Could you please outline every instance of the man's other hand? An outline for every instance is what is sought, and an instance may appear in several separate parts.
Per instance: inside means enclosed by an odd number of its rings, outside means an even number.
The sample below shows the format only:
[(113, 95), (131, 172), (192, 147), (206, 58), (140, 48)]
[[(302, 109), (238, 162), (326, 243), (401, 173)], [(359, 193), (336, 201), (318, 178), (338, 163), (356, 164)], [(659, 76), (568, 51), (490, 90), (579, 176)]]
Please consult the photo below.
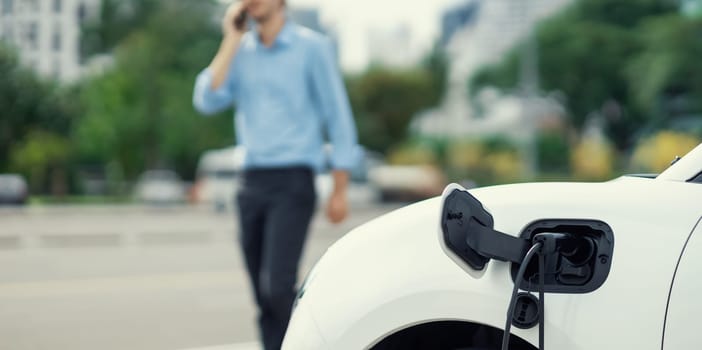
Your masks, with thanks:
[(341, 193), (334, 192), (330, 197), (327, 204), (326, 213), (328, 219), (331, 223), (336, 224), (341, 223), (348, 215), (348, 203), (345, 192), (339, 192)]

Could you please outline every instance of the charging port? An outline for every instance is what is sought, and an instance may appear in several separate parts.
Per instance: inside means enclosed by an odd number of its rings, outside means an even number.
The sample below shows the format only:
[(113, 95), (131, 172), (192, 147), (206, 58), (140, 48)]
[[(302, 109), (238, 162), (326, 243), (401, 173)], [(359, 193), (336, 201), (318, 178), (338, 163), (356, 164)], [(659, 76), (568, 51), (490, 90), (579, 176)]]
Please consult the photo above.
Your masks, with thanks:
[[(597, 220), (580, 220), (551, 219), (535, 221), (526, 227), (519, 236), (528, 241), (534, 241), (545, 235), (560, 235), (555, 246), (545, 255), (544, 292), (553, 293), (589, 293), (599, 288), (607, 278), (611, 265), (614, 242), (612, 229), (605, 223)], [(528, 264), (520, 286), (522, 290), (536, 291), (538, 287), (538, 262), (534, 260)], [(513, 262), (511, 270), (512, 279), (515, 280), (520, 265)]]

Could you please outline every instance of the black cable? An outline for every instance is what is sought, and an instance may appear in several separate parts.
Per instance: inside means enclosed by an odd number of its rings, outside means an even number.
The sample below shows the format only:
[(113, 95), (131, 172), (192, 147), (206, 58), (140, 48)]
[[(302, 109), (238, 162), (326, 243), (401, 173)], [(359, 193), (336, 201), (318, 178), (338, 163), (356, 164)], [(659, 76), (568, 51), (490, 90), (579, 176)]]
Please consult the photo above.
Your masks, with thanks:
[(510, 334), (514, 311), (516, 305), (517, 295), (528, 264), (536, 253), (539, 251), (542, 246), (542, 242), (535, 242), (528, 251), (523, 260), (516, 276), (514, 286), (507, 313), (507, 318), (503, 335), (501, 350), (508, 350)]
[(540, 250), (539, 257), (539, 317), (539, 350), (544, 350), (545, 344), (544, 346), (545, 324), (544, 325), (545, 318), (545, 295), (544, 290), (545, 278), (544, 274), (545, 270), (545, 261), (544, 252)]

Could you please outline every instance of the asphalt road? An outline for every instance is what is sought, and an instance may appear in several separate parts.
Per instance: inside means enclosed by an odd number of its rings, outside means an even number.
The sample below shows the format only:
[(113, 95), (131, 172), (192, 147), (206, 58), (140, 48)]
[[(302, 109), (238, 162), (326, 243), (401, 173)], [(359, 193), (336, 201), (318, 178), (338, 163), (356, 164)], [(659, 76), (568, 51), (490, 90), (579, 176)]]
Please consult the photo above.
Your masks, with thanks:
[[(255, 313), (240, 252), (236, 243), (237, 232), (234, 214), (217, 214), (206, 208), (179, 207), (173, 208), (151, 208), (132, 206), (67, 207), (34, 207), (23, 209), (0, 209), (0, 350), (95, 350), (127, 349), (131, 350), (232, 349), (256, 349)], [(301, 274), (305, 273), (333, 242), (359, 224), (393, 209), (398, 205), (355, 208), (349, 220), (338, 226), (330, 225), (319, 212), (315, 217), (302, 264)]]

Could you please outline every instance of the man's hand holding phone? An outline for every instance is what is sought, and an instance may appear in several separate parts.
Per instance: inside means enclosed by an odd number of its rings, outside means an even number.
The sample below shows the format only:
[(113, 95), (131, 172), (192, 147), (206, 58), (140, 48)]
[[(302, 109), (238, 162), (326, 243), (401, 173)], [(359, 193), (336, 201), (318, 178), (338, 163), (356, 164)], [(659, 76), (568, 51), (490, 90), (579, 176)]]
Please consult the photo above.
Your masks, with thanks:
[(247, 12), (246, 14), (247, 0), (235, 1), (227, 8), (222, 24), (222, 28), (224, 36), (231, 36), (233, 35), (240, 36), (247, 30)]
[(246, 30), (247, 15), (246, 10), (249, 0), (244, 0), (240, 1), (236, 1), (229, 5), (224, 16), (222, 23), (223, 38), (218, 51), (209, 66), (212, 73), (211, 89), (218, 89), (224, 82), (227, 76), (230, 63), (235, 55), (242, 37)]

